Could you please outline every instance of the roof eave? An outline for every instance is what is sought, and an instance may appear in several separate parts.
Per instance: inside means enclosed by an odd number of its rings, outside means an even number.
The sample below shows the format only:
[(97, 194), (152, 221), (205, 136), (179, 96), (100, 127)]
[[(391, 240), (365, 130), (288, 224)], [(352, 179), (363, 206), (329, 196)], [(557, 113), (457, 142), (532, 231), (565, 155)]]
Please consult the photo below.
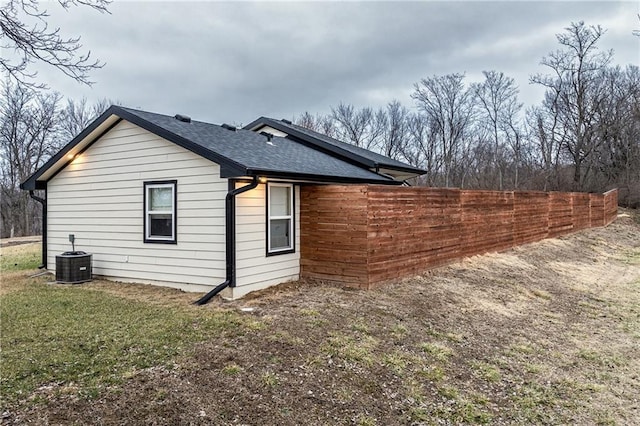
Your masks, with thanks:
[(377, 167), (380, 169), (387, 169), (396, 171), (406, 173), (412, 174), (418, 176), (428, 173), (428, 171), (419, 168), (411, 167), (403, 167), (389, 164), (381, 163), (377, 163)]
[(252, 168), (248, 168), (246, 176), (263, 176), (269, 178), (287, 179), (294, 180), (299, 180), (322, 183), (364, 184), (400, 185), (404, 182), (381, 176), (381, 179), (373, 179), (338, 176), (334, 176), (320, 175), (281, 171)]
[[(104, 134), (104, 130), (100, 130), (100, 126), (106, 124), (107, 130), (113, 124), (119, 121), (117, 112), (120, 108), (113, 105), (102, 114), (74, 138), (62, 148), (26, 180), (20, 184), (20, 189), (27, 190), (42, 189), (43, 184), (38, 184), (49, 179), (38, 180), (52, 168), (58, 169), (62, 169), (68, 165), (73, 159), (68, 159), (64, 161), (74, 148), (91, 136), (95, 132), (93, 139), (95, 140)], [(87, 149), (83, 146), (82, 150)]]
[[(26, 180), (20, 184), (20, 188), (24, 190), (44, 189), (46, 182), (70, 164), (73, 158), (65, 158), (71, 153), (74, 158), (85, 150), (123, 119), (161, 137), (216, 163), (221, 166), (221, 172), (230, 176), (237, 176), (246, 175), (246, 166), (240, 164), (175, 134), (136, 115), (119, 106), (112, 105), (77, 136), (59, 151), (41, 167)], [(81, 148), (75, 152), (71, 152), (81, 143)]]
[(300, 132), (276, 120), (262, 116), (243, 127), (244, 129), (253, 131), (263, 126), (269, 126), (281, 131), (316, 147), (320, 147), (325, 150), (335, 154), (338, 154), (348, 159), (356, 162), (368, 168), (384, 168), (413, 174), (419, 176), (428, 172), (425, 170), (413, 167), (406, 167), (380, 162), (376, 162), (341, 148)]

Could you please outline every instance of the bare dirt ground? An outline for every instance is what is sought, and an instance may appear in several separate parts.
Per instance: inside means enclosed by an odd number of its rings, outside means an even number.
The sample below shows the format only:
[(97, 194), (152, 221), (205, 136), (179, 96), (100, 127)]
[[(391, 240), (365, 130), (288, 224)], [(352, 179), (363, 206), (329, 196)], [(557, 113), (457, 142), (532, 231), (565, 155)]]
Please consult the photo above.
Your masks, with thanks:
[(22, 237), (6, 238), (0, 239), (0, 247), (8, 247), (17, 245), (28, 244), (34, 243), (41, 242), (41, 236), (28, 236), (26, 237)]
[[(633, 211), (624, 211), (611, 226), (527, 245), (502, 253), (477, 256), (368, 293), (317, 282), (298, 282), (280, 286), (235, 302), (216, 300), (207, 306), (188, 309), (238, 310), (256, 320), (256, 327), (233, 338), (200, 342), (190, 354), (179, 358), (171, 368), (156, 367), (134, 373), (123, 385), (103, 389), (91, 399), (60, 391), (43, 394), (38, 404), (21, 406), (11, 421), (40, 424), (240, 424), (244, 425), (355, 424), (367, 425), (422, 424), (640, 424), (640, 222)], [(160, 303), (189, 305), (195, 295), (154, 287), (95, 282), (90, 286), (119, 296)]]

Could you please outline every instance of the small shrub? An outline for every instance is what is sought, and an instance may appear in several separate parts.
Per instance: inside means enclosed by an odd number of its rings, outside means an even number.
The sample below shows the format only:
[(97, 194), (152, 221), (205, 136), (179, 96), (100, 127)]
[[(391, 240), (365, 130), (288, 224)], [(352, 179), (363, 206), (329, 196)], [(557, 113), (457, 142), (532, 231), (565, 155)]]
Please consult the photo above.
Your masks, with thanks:
[(486, 380), (486, 381), (494, 383), (499, 381), (501, 376), (500, 371), (496, 366), (483, 362), (475, 362), (471, 364), (476, 375)]
[(399, 339), (404, 337), (407, 333), (408, 329), (404, 325), (400, 324), (396, 324), (392, 327), (391, 334), (392, 334), (394, 338)]
[(280, 384), (280, 380), (279, 379), (275, 374), (270, 372), (265, 372), (261, 377), (261, 379), (264, 385), (268, 387), (275, 387), (279, 385)]
[(424, 343), (420, 345), (421, 350), (434, 358), (439, 361), (445, 361), (452, 355), (453, 351), (448, 347), (439, 343)]
[(448, 399), (454, 400), (458, 399), (459, 395), (459, 393), (458, 389), (452, 386), (450, 386), (444, 385), (446, 386), (439, 387), (438, 390), (438, 394)]
[(429, 380), (434, 382), (438, 382), (442, 381), (445, 377), (445, 373), (440, 367), (431, 365), (419, 371), (419, 375)]
[(366, 336), (360, 339), (356, 339), (350, 336), (339, 334), (331, 337), (323, 347), (324, 352), (343, 359), (347, 361), (359, 362), (368, 366), (372, 366), (374, 358), (372, 352), (373, 348), (377, 345), (377, 340), (370, 336)]
[(222, 369), (222, 372), (227, 375), (235, 375), (241, 372), (242, 368), (236, 364), (229, 364)]
[(394, 371), (394, 373), (398, 375), (402, 375), (404, 371), (407, 366), (407, 361), (401, 353), (395, 352), (390, 354), (386, 354), (383, 358), (383, 364), (389, 368)]

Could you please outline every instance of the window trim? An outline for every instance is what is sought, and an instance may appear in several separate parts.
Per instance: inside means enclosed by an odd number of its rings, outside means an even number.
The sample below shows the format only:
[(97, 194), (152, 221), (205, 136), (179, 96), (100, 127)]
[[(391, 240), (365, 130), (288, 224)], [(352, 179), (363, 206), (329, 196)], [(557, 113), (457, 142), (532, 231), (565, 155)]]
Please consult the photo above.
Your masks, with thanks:
[[(164, 180), (162, 181), (145, 181), (143, 185), (143, 239), (144, 243), (171, 244), (177, 244), (177, 194), (178, 190), (177, 185), (177, 180)], [(149, 188), (168, 187), (172, 188), (173, 198), (173, 208), (171, 213), (173, 218), (172, 225), (172, 237), (153, 237), (149, 235), (150, 229), (150, 225), (149, 221), (150, 213), (148, 210), (149, 202), (148, 203)]]
[[(296, 205), (295, 201), (296, 195), (294, 184), (273, 182), (269, 182), (265, 184), (266, 200), (266, 207), (265, 211), (266, 227), (266, 255), (267, 257), (285, 254), (295, 253), (296, 249), (296, 236), (295, 231), (296, 227), (295, 223), (296, 219)], [(272, 186), (281, 187), (286, 187), (290, 188), (291, 199), (290, 206), (291, 216), (277, 216), (271, 217), (269, 211), (271, 197), (270, 194), (270, 189)], [(290, 219), (290, 224), (291, 246), (286, 248), (271, 250), (271, 243), (270, 239), (271, 235), (270, 229), (272, 219)]]

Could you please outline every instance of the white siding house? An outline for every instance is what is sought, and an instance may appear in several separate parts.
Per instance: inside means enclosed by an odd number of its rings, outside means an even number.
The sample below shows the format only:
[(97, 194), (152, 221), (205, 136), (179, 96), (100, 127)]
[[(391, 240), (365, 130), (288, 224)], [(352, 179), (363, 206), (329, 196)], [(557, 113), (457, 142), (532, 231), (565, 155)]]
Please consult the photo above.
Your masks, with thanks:
[(294, 223), (295, 249), (293, 253), (280, 254), (276, 256), (267, 256), (266, 219), (266, 184), (261, 184), (257, 188), (239, 195), (236, 199), (237, 212), (236, 235), (237, 270), (236, 274), (237, 286), (233, 290), (233, 297), (241, 297), (251, 291), (262, 289), (284, 282), (298, 279), (300, 272), (300, 208), (299, 187), (295, 185), (295, 203), (295, 218)]
[[(289, 122), (260, 118), (244, 129), (195, 121), (183, 115), (171, 116), (112, 106), (20, 185), (42, 204), (45, 222), (43, 240), (43, 267), (55, 272), (57, 255), (71, 250), (70, 235), (74, 235), (76, 250), (92, 254), (93, 275), (118, 281), (144, 283), (180, 288), (186, 291), (208, 292), (196, 302), (205, 303), (220, 292), (224, 297), (237, 298), (250, 292), (300, 278), (300, 185), (307, 183), (372, 183), (398, 185), (401, 181), (388, 174), (387, 170), (416, 175), (421, 171), (388, 158), (304, 131)], [(44, 198), (33, 191), (44, 191)]]
[[(70, 249), (69, 234), (75, 235), (75, 249), (93, 254), (93, 274), (123, 282), (139, 282), (179, 288), (188, 291), (206, 292), (225, 279), (225, 212), (224, 199), (228, 189), (228, 180), (220, 177), (220, 166), (127, 121), (121, 121), (48, 182), (47, 191), (49, 220), (47, 225), (48, 239), (47, 253), (49, 269), (55, 272), (55, 256)], [(299, 278), (299, 190), (296, 188), (296, 249), (294, 253), (268, 257), (266, 245), (266, 184), (237, 196), (236, 201), (236, 245), (237, 249), (236, 288), (226, 288), (222, 295), (229, 298), (238, 298), (250, 292)], [(177, 180), (177, 244), (155, 244), (144, 241), (143, 185), (146, 181)], [(247, 184), (238, 183), (236, 188)]]
[[(181, 288), (190, 291), (207, 291), (225, 279), (225, 260), (224, 197), (227, 191), (227, 179), (221, 179), (218, 165), (126, 121), (121, 121), (47, 183), (48, 218), (48, 268), (55, 271), (55, 256), (71, 249), (67, 235), (74, 233), (76, 249), (93, 254), (93, 274), (121, 281), (152, 283)], [(177, 179), (177, 244), (161, 244), (145, 243), (143, 236), (143, 185), (145, 181), (155, 181)]]

